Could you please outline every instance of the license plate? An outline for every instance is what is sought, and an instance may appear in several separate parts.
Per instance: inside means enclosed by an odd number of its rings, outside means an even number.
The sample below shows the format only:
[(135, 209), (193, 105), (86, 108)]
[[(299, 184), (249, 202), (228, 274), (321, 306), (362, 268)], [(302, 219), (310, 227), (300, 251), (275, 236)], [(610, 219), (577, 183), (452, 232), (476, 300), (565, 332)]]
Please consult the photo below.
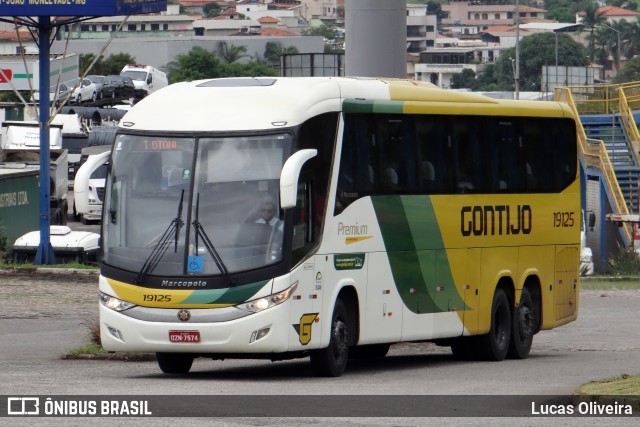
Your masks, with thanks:
[(169, 338), (170, 342), (177, 343), (200, 343), (200, 331), (169, 331)]

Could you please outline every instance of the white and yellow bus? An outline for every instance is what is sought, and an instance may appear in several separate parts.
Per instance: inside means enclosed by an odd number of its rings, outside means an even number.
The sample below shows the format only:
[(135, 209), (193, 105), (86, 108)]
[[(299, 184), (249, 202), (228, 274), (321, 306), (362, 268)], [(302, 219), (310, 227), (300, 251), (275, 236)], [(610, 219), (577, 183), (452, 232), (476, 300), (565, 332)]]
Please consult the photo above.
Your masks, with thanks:
[(167, 373), (188, 373), (195, 357), (284, 359), (310, 356), (312, 368), (322, 376), (340, 376), (349, 358), (384, 357), (391, 343), (425, 341), (451, 346), (454, 356), (490, 360), (528, 357), (534, 334), (577, 319), (580, 234), (580, 192), (575, 118), (564, 104), (552, 102), (499, 101), (473, 94), (457, 93), (410, 81), (354, 78), (231, 78), (174, 84), (145, 98), (122, 119), (111, 157), (103, 213), (101, 272), (99, 281), (101, 338), (105, 350), (156, 352), (160, 369)]

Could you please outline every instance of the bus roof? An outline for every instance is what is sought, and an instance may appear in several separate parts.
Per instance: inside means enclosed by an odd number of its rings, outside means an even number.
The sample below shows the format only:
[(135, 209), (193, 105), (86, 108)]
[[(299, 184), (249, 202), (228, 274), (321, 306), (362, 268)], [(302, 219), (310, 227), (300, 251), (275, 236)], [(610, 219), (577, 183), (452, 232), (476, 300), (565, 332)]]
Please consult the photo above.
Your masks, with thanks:
[(539, 114), (543, 110), (550, 110), (544, 115), (557, 116), (571, 116), (570, 111), (553, 102), (535, 101), (507, 101), (497, 100), (477, 94), (440, 89), (431, 84), (407, 80), (346, 77), (244, 77), (240, 78), (212, 79), (172, 84), (148, 96), (133, 107), (121, 120), (120, 126), (128, 129), (175, 132), (237, 131), (244, 130), (271, 130), (286, 126), (295, 126), (316, 115), (327, 112), (344, 110), (343, 101), (353, 101), (348, 104), (357, 110), (379, 112), (405, 112), (410, 113), (427, 112), (430, 106), (432, 114), (444, 106), (458, 110), (462, 108), (481, 111), (487, 108), (506, 114), (515, 107), (524, 107)]

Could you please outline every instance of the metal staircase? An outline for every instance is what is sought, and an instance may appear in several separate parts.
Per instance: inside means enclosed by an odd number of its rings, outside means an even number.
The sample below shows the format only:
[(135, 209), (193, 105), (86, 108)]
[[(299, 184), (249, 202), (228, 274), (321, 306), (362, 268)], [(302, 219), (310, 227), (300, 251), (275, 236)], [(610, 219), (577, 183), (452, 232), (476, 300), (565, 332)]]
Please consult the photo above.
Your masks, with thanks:
[(638, 212), (638, 180), (640, 176), (640, 166), (636, 163), (636, 158), (633, 154), (630, 142), (625, 130), (624, 124), (619, 114), (603, 114), (599, 115), (581, 115), (580, 118), (587, 138), (602, 141), (607, 152), (616, 178), (627, 207), (630, 212)]
[[(592, 133), (602, 138), (606, 136), (612, 143), (612, 154), (621, 169), (621, 175), (625, 175), (624, 168), (630, 168), (639, 164), (637, 160), (638, 156), (637, 146), (639, 141), (637, 128), (632, 119), (627, 101), (622, 90), (616, 91), (620, 94), (614, 98), (611, 94), (615, 91), (610, 87), (599, 88), (589, 87), (556, 87), (554, 93), (554, 100), (568, 104), (573, 112), (575, 117), (580, 118), (578, 122), (578, 136), (580, 151), (580, 162), (585, 170), (594, 169), (600, 171), (603, 187), (613, 212), (627, 215), (630, 211), (627, 202), (619, 184), (618, 177), (612, 161), (609, 156), (609, 149), (601, 139), (588, 137), (582, 122), (582, 117), (588, 124), (590, 117), (594, 123), (587, 125)], [(623, 114), (618, 114), (625, 128), (623, 132), (629, 141), (626, 148), (617, 145), (617, 140), (621, 138), (614, 121), (615, 112), (619, 113), (624, 110)], [(624, 223), (620, 229), (626, 247), (633, 242), (633, 229), (629, 223)], [(608, 116), (608, 118), (595, 118), (599, 116)]]

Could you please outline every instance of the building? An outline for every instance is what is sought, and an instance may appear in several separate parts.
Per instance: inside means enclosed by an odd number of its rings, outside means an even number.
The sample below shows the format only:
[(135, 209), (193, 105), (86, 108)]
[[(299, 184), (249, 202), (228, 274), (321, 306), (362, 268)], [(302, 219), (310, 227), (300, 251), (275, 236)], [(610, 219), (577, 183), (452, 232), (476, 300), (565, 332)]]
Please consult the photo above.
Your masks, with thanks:
[[(442, 6), (442, 11), (446, 13), (446, 17), (442, 19), (441, 26), (443, 31), (449, 31), (462, 36), (478, 34), (488, 28), (494, 26), (513, 25), (516, 18), (514, 5), (488, 5), (470, 1), (451, 1), (450, 3)], [(519, 22), (523, 23), (535, 21), (545, 20), (546, 11), (543, 9), (520, 5), (519, 8)]]
[(26, 31), (20, 31), (18, 33), (14, 30), (12, 31), (0, 31), (0, 55), (11, 55), (24, 53), (27, 54), (38, 54), (38, 47), (31, 34)]
[[(191, 49), (197, 46), (212, 52), (217, 52), (220, 43), (225, 42), (229, 46), (235, 45), (245, 47), (247, 54), (264, 54), (267, 42), (279, 43), (285, 48), (294, 47), (300, 53), (324, 53), (324, 44), (322, 36), (311, 36), (307, 37), (293, 36), (281, 37), (277, 36), (265, 37), (240, 35), (242, 36), (190, 36), (150, 37), (137, 39), (135, 43), (128, 39), (116, 38), (109, 45), (103, 54), (105, 57), (117, 53), (126, 53), (135, 58), (136, 62), (146, 64), (164, 70), (169, 62), (173, 61), (179, 55), (188, 53)], [(105, 40), (85, 40), (70, 40), (68, 48), (68, 52), (74, 52), (78, 54), (94, 54), (101, 51), (105, 44)], [(67, 43), (63, 40), (54, 42), (51, 49), (55, 53), (63, 52)]]
[(160, 37), (185, 35), (189, 36), (193, 34), (193, 23), (196, 19), (188, 15), (170, 14), (155, 14), (149, 15), (114, 16), (95, 18), (62, 26), (57, 35), (57, 40), (75, 39), (100, 39), (107, 40), (122, 26), (116, 37), (121, 38)]
[[(618, 7), (612, 6), (601, 6), (596, 11), (597, 14), (602, 14), (605, 18), (608, 23), (615, 23), (620, 21), (625, 20), (629, 22), (635, 22), (640, 14), (634, 11)], [(581, 23), (584, 17), (585, 13), (584, 11), (579, 11), (576, 15), (576, 23)]]
[(419, 4), (407, 4), (407, 52), (411, 54), (418, 54), (430, 47), (434, 47), (437, 34), (436, 30), (437, 26), (437, 18), (435, 14), (429, 15), (427, 11), (427, 6)]
[(193, 23), (193, 28), (195, 36), (221, 36), (244, 35), (260, 35), (261, 24), (255, 20), (245, 19), (217, 19), (208, 19), (198, 20)]
[(504, 48), (497, 46), (488, 46), (480, 40), (476, 42), (466, 42), (467, 46), (461, 46), (442, 48), (431, 48), (421, 54), (419, 62), (414, 64), (416, 80), (428, 82), (442, 88), (449, 88), (453, 75), (461, 73), (463, 69), (470, 69), (474, 71), (476, 75), (482, 72), (486, 64), (495, 62)]

